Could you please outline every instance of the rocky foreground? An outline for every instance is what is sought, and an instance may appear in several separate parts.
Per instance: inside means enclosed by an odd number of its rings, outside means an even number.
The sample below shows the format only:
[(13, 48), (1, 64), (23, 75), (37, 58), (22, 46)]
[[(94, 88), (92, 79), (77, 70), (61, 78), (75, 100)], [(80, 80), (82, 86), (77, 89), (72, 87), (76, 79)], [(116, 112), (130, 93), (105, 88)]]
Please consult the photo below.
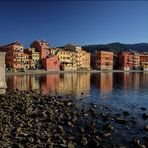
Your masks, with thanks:
[(129, 147), (135, 147), (144, 148), (148, 147), (148, 116), (147, 109), (142, 107), (139, 110), (139, 118), (136, 117), (131, 113), (127, 111), (113, 111), (109, 106), (90, 104), (85, 106), (79, 103), (74, 101), (70, 96), (57, 96), (43, 95), (37, 92), (33, 91), (22, 91), (17, 90), (8, 92), (4, 95), (0, 95), (0, 147), (12, 147), (17, 148), (36, 147), (40, 148), (41, 147), (69, 148), (90, 147), (94, 148), (95, 147), (105, 148), (112, 147), (122, 148)]

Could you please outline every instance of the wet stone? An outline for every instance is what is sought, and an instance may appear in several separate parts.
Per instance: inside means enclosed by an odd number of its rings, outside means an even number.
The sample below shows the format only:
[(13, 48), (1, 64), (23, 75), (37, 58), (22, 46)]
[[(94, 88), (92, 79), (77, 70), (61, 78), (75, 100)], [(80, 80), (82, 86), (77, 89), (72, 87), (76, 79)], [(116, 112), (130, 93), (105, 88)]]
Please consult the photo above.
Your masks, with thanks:
[[(80, 104), (75, 105), (75, 103), (69, 94), (68, 98), (64, 96), (63, 97), (57, 96), (43, 95), (34, 91), (21, 91), (17, 90), (8, 93), (4, 95), (0, 102), (0, 142), (1, 147), (47, 147), (52, 148), (67, 147), (65, 148), (96, 147), (107, 148), (114, 144), (116, 148), (117, 147), (122, 147), (123, 141), (131, 143), (128, 139), (128, 135), (124, 137), (121, 133), (120, 129), (125, 131), (130, 130), (136, 129), (139, 123), (136, 117), (135, 118), (131, 118), (126, 111), (114, 111), (119, 114), (116, 116), (112, 109), (103, 105), (100, 107), (92, 103), (89, 106)], [(142, 129), (143, 134), (141, 139), (139, 135), (137, 142), (135, 139), (135, 143), (128, 146), (142, 147), (146, 146), (147, 139), (147, 121), (142, 120), (146, 125), (144, 129)], [(123, 126), (119, 124), (126, 124), (127, 122), (126, 118), (130, 120), (128, 126)], [(147, 119), (147, 112), (143, 116), (145, 120)], [(137, 121), (136, 127), (132, 125), (134, 121)], [(145, 136), (146, 138), (143, 138)]]
[(72, 142), (68, 142), (68, 143), (67, 147), (70, 148), (75, 148), (75, 146)]
[(115, 119), (117, 123), (123, 124), (127, 124), (127, 120), (126, 120), (122, 118), (117, 118)]
[(113, 126), (110, 124), (105, 124), (103, 128), (105, 131), (112, 131), (113, 130)]
[(86, 137), (82, 137), (81, 143), (85, 146), (88, 144), (87, 138)]
[(144, 107), (139, 108), (143, 111), (146, 111), (146, 108)]
[(125, 116), (129, 115), (129, 112), (128, 111), (123, 111), (123, 115), (127, 115)]
[(143, 120), (147, 120), (148, 119), (148, 115), (145, 113), (143, 113), (142, 116)]
[(148, 125), (145, 125), (144, 130), (147, 131), (148, 131)]

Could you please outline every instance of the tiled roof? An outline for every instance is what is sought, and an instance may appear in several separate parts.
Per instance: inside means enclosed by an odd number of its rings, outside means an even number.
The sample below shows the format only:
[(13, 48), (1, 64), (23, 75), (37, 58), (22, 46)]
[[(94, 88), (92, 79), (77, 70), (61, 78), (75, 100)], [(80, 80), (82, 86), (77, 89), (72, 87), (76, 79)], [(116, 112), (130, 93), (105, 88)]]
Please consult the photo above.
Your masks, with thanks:
[(13, 46), (13, 45), (24, 46), (22, 44), (17, 41), (14, 42), (0, 47), (2, 47)]

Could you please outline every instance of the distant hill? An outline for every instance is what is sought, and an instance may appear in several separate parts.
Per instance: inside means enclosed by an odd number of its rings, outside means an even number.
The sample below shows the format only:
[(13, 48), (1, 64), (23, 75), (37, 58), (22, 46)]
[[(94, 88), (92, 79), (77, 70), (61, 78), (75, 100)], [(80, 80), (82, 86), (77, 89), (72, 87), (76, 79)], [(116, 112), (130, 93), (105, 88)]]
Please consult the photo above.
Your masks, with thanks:
[(144, 43), (132, 44), (124, 44), (120, 43), (116, 42), (118, 43), (103, 44), (92, 45), (88, 45), (82, 46), (86, 51), (90, 52), (94, 52), (95, 50), (99, 50), (99, 51), (101, 50), (112, 51), (116, 53), (116, 52), (121, 51), (133, 51), (144, 52), (148, 52), (148, 43)]

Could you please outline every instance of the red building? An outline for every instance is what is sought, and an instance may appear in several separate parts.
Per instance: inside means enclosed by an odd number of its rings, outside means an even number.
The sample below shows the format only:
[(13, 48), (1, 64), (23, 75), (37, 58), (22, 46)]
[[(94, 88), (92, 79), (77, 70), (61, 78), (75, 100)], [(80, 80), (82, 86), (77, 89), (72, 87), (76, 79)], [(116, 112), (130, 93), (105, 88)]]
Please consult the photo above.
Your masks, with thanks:
[(32, 42), (31, 46), (30, 44), (31, 48), (35, 48), (36, 51), (39, 52), (40, 56), (40, 59), (45, 59), (50, 53), (49, 46), (48, 42), (41, 40), (43, 41), (37, 41), (39, 40)]
[(144, 53), (140, 54), (140, 65), (143, 70), (148, 70), (148, 53)]
[(119, 52), (118, 55), (119, 65), (119, 69), (127, 70), (140, 69), (140, 60), (139, 53), (135, 52), (129, 52), (121, 51), (123, 52)]
[(52, 56), (45, 58), (47, 59), (42, 59), (42, 64), (44, 69), (48, 71), (49, 70), (60, 70), (60, 62), (59, 58), (55, 55), (56, 56)]
[(6, 61), (6, 66), (7, 68), (11, 68), (18, 69), (23, 68), (23, 51), (24, 49), (22, 44), (17, 41), (16, 42), (3, 46), (0, 47), (0, 51), (6, 52), (5, 63)]
[(92, 53), (91, 60), (93, 69), (94, 68), (100, 70), (112, 70), (113, 68), (113, 52), (105, 51), (94, 51), (96, 52)]
[(132, 69), (131, 68), (130, 59), (130, 52), (119, 52), (118, 54), (118, 58), (119, 62), (118, 60), (119, 64), (118, 62), (119, 69), (128, 70)]
[(148, 54), (146, 54), (142, 53), (141, 55), (140, 53), (140, 65), (143, 65), (144, 63), (148, 63)]

